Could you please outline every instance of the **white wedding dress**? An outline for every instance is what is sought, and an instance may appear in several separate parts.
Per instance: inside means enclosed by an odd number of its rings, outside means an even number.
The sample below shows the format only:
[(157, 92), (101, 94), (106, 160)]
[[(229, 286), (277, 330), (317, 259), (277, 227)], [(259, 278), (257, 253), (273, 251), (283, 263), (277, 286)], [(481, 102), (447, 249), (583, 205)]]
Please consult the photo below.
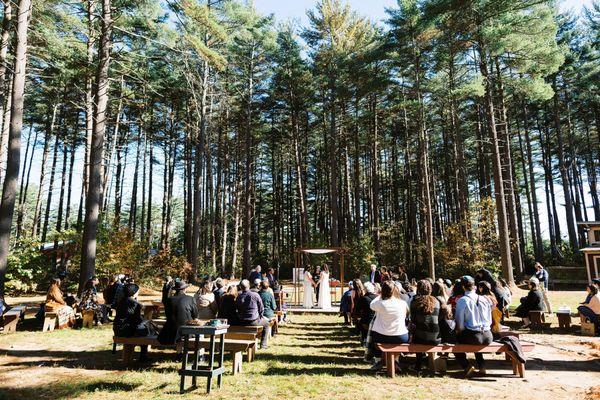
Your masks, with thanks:
[(329, 273), (323, 270), (321, 273), (319, 289), (319, 297), (318, 308), (323, 309), (331, 309), (331, 298), (329, 278)]
[(303, 307), (306, 308), (312, 308), (314, 304), (313, 301), (313, 295), (314, 289), (311, 282), (311, 275), (309, 271), (305, 271), (304, 273), (303, 292), (304, 290), (303, 299)]

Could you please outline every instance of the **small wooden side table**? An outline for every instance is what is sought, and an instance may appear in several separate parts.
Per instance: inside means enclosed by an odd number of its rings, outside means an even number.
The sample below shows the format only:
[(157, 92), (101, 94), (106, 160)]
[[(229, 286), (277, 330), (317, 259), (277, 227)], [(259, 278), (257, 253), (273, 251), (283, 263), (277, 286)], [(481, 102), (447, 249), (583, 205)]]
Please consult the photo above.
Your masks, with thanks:
[(563, 328), (567, 329), (570, 328), (571, 324), (572, 321), (570, 312), (557, 312), (556, 314), (558, 318), (559, 328)]
[[(192, 387), (195, 388), (198, 376), (207, 377), (207, 393), (210, 393), (212, 386), (212, 379), (217, 376), (217, 385), (220, 389), (224, 370), (223, 363), (224, 359), (225, 335), (230, 327), (227, 325), (221, 325), (217, 326), (183, 326), (179, 329), (183, 342), (183, 350), (182, 365), (179, 373), (181, 377), (180, 384), (180, 393), (184, 394), (185, 376), (192, 376)], [(202, 347), (199, 340), (205, 336), (210, 337), (208, 366), (199, 366), (199, 360), (200, 350)], [(191, 349), (194, 357), (192, 365), (188, 368), (188, 356)], [(215, 368), (215, 355), (217, 355), (217, 361), (218, 365)], [(190, 338), (193, 342), (190, 349)], [(218, 354), (216, 354), (216, 348), (218, 348)], [(217, 339), (220, 339), (217, 346)]]

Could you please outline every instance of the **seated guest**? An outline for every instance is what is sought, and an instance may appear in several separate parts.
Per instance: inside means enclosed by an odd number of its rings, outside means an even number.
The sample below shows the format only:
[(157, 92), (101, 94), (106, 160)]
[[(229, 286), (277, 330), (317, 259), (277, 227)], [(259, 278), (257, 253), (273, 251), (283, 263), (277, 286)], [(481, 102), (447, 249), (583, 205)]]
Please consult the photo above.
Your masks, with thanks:
[(588, 294), (585, 302), (578, 306), (578, 310), (580, 314), (587, 318), (592, 322), (597, 325), (600, 323), (600, 295), (599, 291), (598, 286), (594, 284), (589, 284), (586, 289)]
[(499, 278), (498, 281), (499, 285), (502, 289), (504, 293), (505, 305), (505, 309), (506, 311), (512, 302), (512, 292), (508, 284), (504, 278)]
[(112, 307), (112, 306), (114, 299), (116, 287), (119, 281), (118, 276), (114, 276), (113, 281), (107, 285), (103, 291), (103, 296), (105, 303), (108, 307)]
[(198, 311), (198, 319), (204, 319), (209, 320), (215, 318), (218, 310), (218, 307), (215, 295), (212, 290), (213, 289), (211, 281), (205, 280), (201, 285), (194, 297)]
[(391, 280), (391, 275), (389, 272), (387, 267), (383, 266), (381, 268), (381, 280), (382, 282), (386, 281)]
[(437, 298), (440, 303), (442, 303), (446, 304), (448, 300), (447, 292), (446, 287), (444, 282), (439, 282), (442, 280), (437, 280), (432, 286), (432, 291), (431, 295)]
[(73, 308), (67, 305), (62, 292), (60, 289), (61, 280), (55, 277), (52, 281), (47, 293), (46, 301), (44, 305), (44, 312), (47, 313), (49, 312), (56, 313), (58, 317), (58, 326), (67, 325), (73, 325), (75, 318), (75, 314)]
[[(432, 296), (432, 285), (428, 280), (424, 279), (417, 282), (417, 294), (413, 299), (410, 305), (410, 314), (411, 320), (414, 325), (413, 337), (412, 342), (419, 344), (425, 344), (436, 345), (440, 343), (440, 329), (439, 324), (440, 304), (436, 297)], [(423, 359), (425, 358), (425, 353), (417, 353), (415, 370), (420, 371)]]
[(188, 286), (184, 281), (177, 280), (172, 287), (173, 292), (173, 296), (165, 299), (164, 306), (166, 321), (158, 336), (158, 341), (162, 344), (173, 344), (180, 338), (178, 330), (189, 321), (198, 318), (198, 312), (196, 303), (193, 297), (186, 295), (185, 290)]
[(119, 274), (115, 283), (114, 284), (114, 293), (112, 301), (112, 308), (116, 308), (120, 301), (123, 296), (123, 293), (125, 281), (125, 275), (123, 274)]
[(398, 269), (398, 280), (401, 282), (407, 282), (409, 281), (408, 274), (407, 275), (406, 270), (403, 266), (399, 266)]
[(361, 335), (362, 342), (364, 341), (367, 335), (369, 327), (375, 316), (375, 312), (371, 309), (370, 304), (377, 296), (375, 293), (375, 287), (372, 283), (368, 282), (364, 285), (365, 294), (358, 300), (358, 311), (357, 313), (359, 317), (358, 325)]
[(256, 278), (252, 283), (252, 285), (250, 290), (253, 292), (258, 293), (260, 289), (260, 284), (262, 280), (261, 278)]
[(269, 319), (275, 317), (277, 309), (276, 302), (274, 296), (270, 287), (269, 288), (269, 283), (268, 279), (263, 279), (260, 285), (259, 295), (262, 301), (264, 309), (263, 316)]
[(248, 281), (250, 282), (254, 282), (257, 279), (261, 280), (260, 279), (262, 278), (261, 273), (261, 266), (259, 265), (257, 265), (254, 270), (251, 271), (248, 277)]
[(7, 310), (8, 307), (6, 303), (5, 302), (4, 296), (0, 294), (0, 317), (4, 314), (5, 310)]
[[(487, 297), (477, 295), (475, 289), (475, 282), (473, 278), (469, 276), (462, 276), (461, 281), (465, 294), (457, 301), (455, 315), (457, 338), (457, 343), (462, 344), (466, 344), (485, 345), (490, 344), (493, 340), (491, 329), (492, 322), (491, 317), (492, 303)], [(474, 367), (469, 364), (465, 353), (455, 353), (456, 360), (464, 370), (467, 378), (470, 378), (474, 371)], [(482, 353), (475, 353), (476, 361), (480, 374), (485, 375), (486, 372), (484, 359)]]
[(241, 280), (240, 285), (241, 293), (238, 294), (236, 301), (237, 314), (239, 319), (239, 324), (243, 326), (263, 326), (263, 329), (261, 341), (261, 348), (266, 349), (268, 345), (268, 338), (270, 334), (270, 320), (264, 317), (264, 308), (263, 303), (259, 294), (250, 290), (248, 280)]
[[(124, 289), (124, 295), (116, 309), (116, 315), (113, 326), (114, 335), (120, 337), (142, 337), (150, 335), (154, 331), (148, 321), (144, 320), (142, 316), (142, 306), (137, 300), (137, 294), (139, 290), (139, 286), (135, 284), (127, 284)], [(141, 346), (140, 361), (147, 361), (147, 346)]]
[(343, 294), (340, 301), (340, 313), (344, 318), (344, 325), (350, 325), (351, 317), (352, 294), (353, 288), (353, 283), (351, 280), (348, 284), (348, 289)]
[(465, 291), (463, 285), (462, 286), (462, 281), (459, 280), (453, 285), (452, 290), (452, 294), (449, 298), (447, 302), (447, 303), (451, 308), (453, 313), (455, 313), (456, 305), (457, 301), (464, 295)]
[(365, 289), (363, 284), (360, 279), (355, 279), (352, 281), (353, 287), (351, 302), (351, 320), (354, 325), (357, 325), (360, 318), (358, 307), (358, 303), (361, 298), (365, 295)]
[(174, 284), (174, 280), (171, 276), (167, 275), (164, 280), (164, 282), (162, 290), (162, 299), (163, 305), (165, 299), (171, 296), (172, 289)]
[(487, 297), (490, 302), (491, 302), (492, 306), (491, 314), (492, 320), (491, 330), (493, 334), (499, 333), (501, 329), (502, 311), (496, 306), (498, 305), (496, 296), (492, 293), (492, 289), (490, 284), (486, 281), (480, 281), (477, 287), (477, 291), (478, 295)]
[(529, 291), (527, 296), (520, 299), (520, 304), (515, 311), (515, 316), (522, 318), (523, 322), (522, 328), (526, 328), (530, 326), (531, 322), (529, 318), (529, 311), (543, 311), (544, 309), (543, 295), (539, 289), (539, 281), (535, 278), (530, 278), (528, 286), (529, 286)]
[(372, 342), (371, 340), (372, 352), (376, 361), (371, 370), (379, 370), (381, 367), (381, 351), (377, 348), (376, 344), (390, 343), (392, 344), (407, 343), (409, 339), (408, 329), (405, 322), (409, 312), (407, 303), (399, 298), (398, 290), (392, 281), (386, 281), (381, 284), (381, 295), (374, 299), (370, 304), (370, 308), (376, 313), (372, 328)]
[(88, 280), (84, 286), (84, 289), (81, 296), (81, 300), (78, 305), (78, 310), (82, 312), (90, 310), (94, 312), (94, 323), (97, 325), (102, 325), (102, 323), (106, 323), (107, 317), (107, 311), (103, 304), (100, 304), (97, 294), (96, 286), (98, 282), (97, 278), (93, 277)]
[(227, 319), (229, 325), (239, 325), (239, 319), (237, 315), (236, 303), (236, 299), (238, 295), (237, 285), (230, 285), (227, 289), (226, 293), (223, 295), (219, 304), (218, 317), (222, 319)]
[(213, 290), (213, 294), (215, 295), (215, 299), (217, 304), (217, 311), (222, 297), (225, 293), (225, 287), (224, 289), (225, 284), (222, 278), (217, 278), (214, 283)]

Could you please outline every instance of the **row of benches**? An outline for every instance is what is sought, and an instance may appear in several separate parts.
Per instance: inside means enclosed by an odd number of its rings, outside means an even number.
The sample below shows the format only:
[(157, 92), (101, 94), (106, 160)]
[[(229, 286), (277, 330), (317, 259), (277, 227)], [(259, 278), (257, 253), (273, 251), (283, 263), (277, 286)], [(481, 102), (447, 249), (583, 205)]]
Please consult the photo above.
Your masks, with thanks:
[[(263, 328), (262, 326), (231, 326), (228, 332), (225, 336), (225, 351), (230, 354), (233, 362), (232, 369), (233, 376), (242, 371), (243, 354), (246, 354), (246, 362), (253, 362), (257, 348), (257, 340), (261, 337)], [(182, 344), (178, 343), (173, 345), (163, 345), (159, 343), (156, 336), (136, 337), (129, 338), (113, 336), (113, 354), (116, 350), (117, 344), (123, 345), (122, 356), (123, 361), (127, 366), (132, 363), (136, 346), (148, 346), (148, 348), (169, 349), (174, 349), (180, 352)], [(202, 351), (209, 349), (210, 343), (209, 338), (204, 338), (199, 341)], [(191, 344), (195, 347), (195, 342)], [(154, 321), (159, 323), (162, 321)], [(197, 350), (193, 347), (192, 350)]]

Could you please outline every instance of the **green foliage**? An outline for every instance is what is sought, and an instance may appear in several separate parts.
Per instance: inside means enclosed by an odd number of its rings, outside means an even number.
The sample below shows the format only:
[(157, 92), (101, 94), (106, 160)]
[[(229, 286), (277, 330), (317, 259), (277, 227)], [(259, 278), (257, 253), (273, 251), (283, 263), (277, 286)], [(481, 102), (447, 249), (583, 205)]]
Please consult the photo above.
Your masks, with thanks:
[(40, 251), (41, 243), (36, 239), (29, 237), (23, 237), (18, 240), (9, 255), (8, 260), (6, 280), (6, 291), (10, 294), (17, 294), (29, 292), (37, 290), (39, 285), (45, 284), (52, 273), (52, 264), (51, 259)]
[(359, 277), (367, 273), (370, 264), (376, 263), (376, 257), (373, 243), (370, 235), (361, 235), (356, 239), (349, 243), (345, 244), (345, 246), (348, 250), (347, 260), (345, 268), (345, 278), (352, 278)]

